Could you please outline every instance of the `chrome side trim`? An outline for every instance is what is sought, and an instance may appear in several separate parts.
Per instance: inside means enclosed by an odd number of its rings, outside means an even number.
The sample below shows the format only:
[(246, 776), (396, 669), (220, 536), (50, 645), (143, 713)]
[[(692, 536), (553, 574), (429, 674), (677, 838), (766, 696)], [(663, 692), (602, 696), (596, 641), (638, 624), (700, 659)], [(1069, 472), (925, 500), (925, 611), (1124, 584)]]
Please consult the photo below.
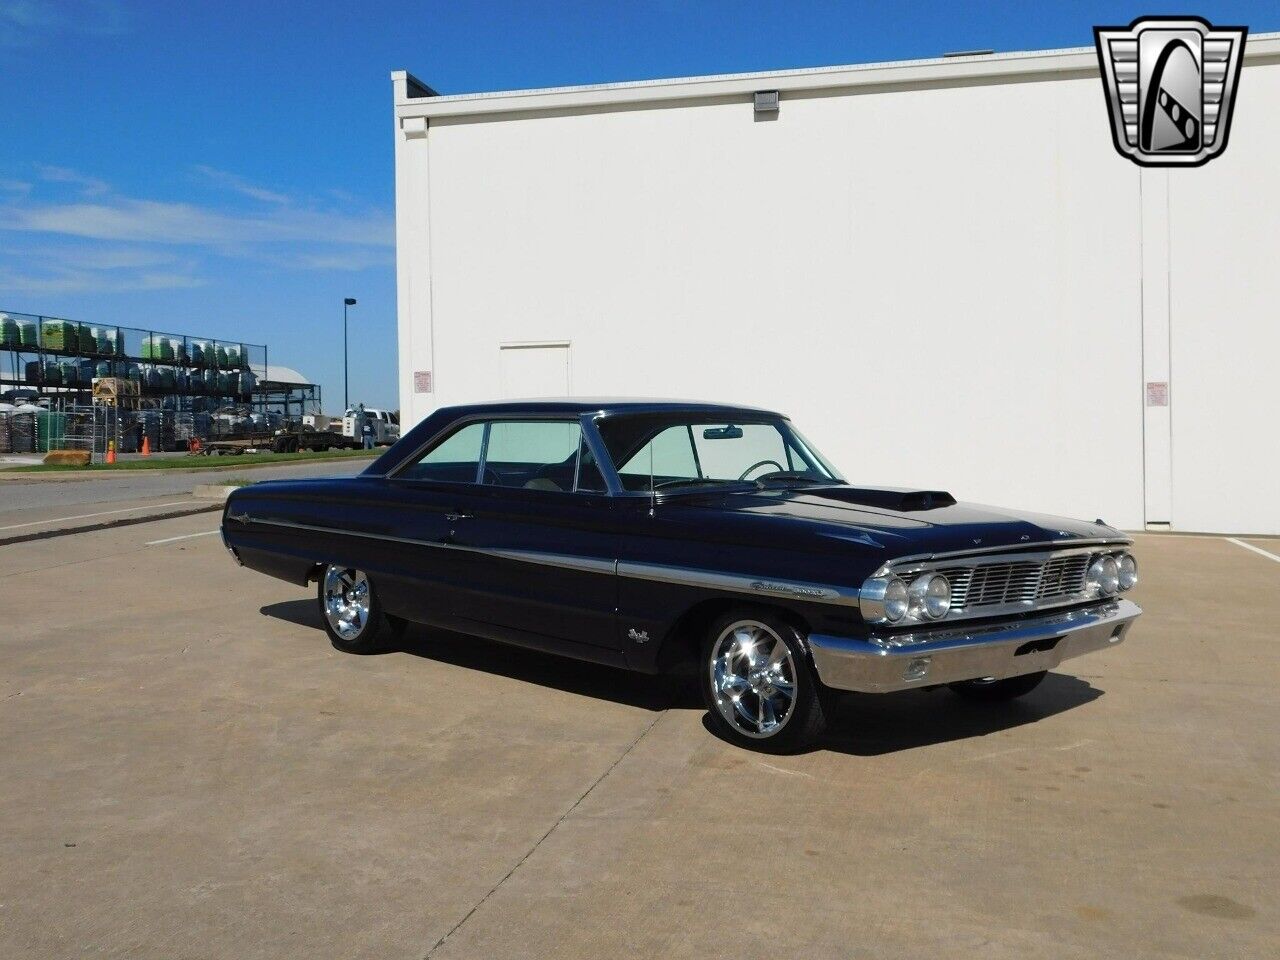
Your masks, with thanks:
[(779, 581), (772, 578), (715, 572), (681, 567), (623, 561), (618, 561), (617, 571), (620, 576), (711, 589), (716, 589), (762, 596), (786, 596), (794, 599), (854, 607), (859, 607), (859, 593), (857, 589), (835, 585), (793, 581)]
[(236, 519), (243, 523), (337, 535), (343, 535), (485, 555), (527, 563), (606, 575), (616, 575), (701, 588), (722, 590), (758, 596), (785, 596), (793, 599), (858, 608), (859, 602), (857, 588), (807, 582), (785, 581), (762, 577), (718, 573), (706, 570), (581, 557), (550, 552), (487, 548), (335, 528), (289, 521), (250, 517), (247, 513)]
[(246, 513), (242, 522), (336, 535), (346, 535), (416, 546), (423, 546), (452, 551), (490, 556), (522, 562), (571, 569), (585, 572), (613, 575), (616, 571), (616, 561), (537, 551), (507, 550), (496, 548), (474, 547), (460, 544), (333, 528), (296, 522), (261, 518), (249, 518)]
[(537, 551), (509, 550), (494, 548), (459, 548), (515, 561), (592, 573), (612, 575), (616, 573), (617, 561), (591, 558)]

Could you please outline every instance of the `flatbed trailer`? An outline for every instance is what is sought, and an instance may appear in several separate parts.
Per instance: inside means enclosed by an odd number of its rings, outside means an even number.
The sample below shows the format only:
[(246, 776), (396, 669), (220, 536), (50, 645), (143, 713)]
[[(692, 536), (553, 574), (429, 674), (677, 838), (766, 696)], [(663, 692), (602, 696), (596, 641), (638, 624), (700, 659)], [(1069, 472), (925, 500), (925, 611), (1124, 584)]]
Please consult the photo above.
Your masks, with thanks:
[(274, 437), (269, 434), (243, 437), (200, 440), (189, 452), (194, 455), (240, 455), (252, 450), (261, 450), (273, 448)]
[(273, 437), (271, 444), (273, 452), (296, 452), (301, 450), (318, 451), (326, 451), (330, 449), (358, 449), (363, 445), (360, 441), (332, 431), (303, 429), (279, 433)]

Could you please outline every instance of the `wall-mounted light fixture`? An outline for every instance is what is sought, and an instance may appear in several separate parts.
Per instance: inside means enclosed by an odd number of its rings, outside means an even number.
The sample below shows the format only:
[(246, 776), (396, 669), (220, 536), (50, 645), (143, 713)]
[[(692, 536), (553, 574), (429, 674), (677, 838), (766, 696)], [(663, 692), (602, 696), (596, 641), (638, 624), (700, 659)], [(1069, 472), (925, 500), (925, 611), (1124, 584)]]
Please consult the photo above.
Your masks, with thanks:
[(757, 91), (754, 95), (754, 113), (758, 119), (763, 115), (775, 115), (779, 113), (779, 91)]

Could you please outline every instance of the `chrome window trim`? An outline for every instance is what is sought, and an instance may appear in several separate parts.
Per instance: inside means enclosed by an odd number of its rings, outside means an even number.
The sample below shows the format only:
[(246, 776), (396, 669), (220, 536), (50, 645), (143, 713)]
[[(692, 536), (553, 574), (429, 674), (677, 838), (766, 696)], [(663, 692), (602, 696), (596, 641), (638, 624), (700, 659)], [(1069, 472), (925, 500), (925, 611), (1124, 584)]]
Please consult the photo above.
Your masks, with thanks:
[[(458, 489), (483, 486), (483, 472), (486, 465), (490, 425), (495, 422), (521, 422), (526, 421), (578, 423), (604, 479), (608, 496), (619, 496), (625, 493), (607, 458), (601, 459), (604, 452), (603, 442), (594, 434), (594, 418), (600, 415), (596, 412), (577, 415), (560, 411), (531, 411), (499, 414), (479, 413), (457, 418), (435, 433), (384, 474), (375, 475), (387, 480), (400, 480), (407, 483), (441, 484)], [(485, 424), (475, 481), (463, 481), (401, 477), (402, 473), (414, 465), (437, 445), (462, 429), (475, 423)], [(600, 491), (582, 490), (577, 489), (575, 476), (575, 490), (562, 492), (600, 495)]]

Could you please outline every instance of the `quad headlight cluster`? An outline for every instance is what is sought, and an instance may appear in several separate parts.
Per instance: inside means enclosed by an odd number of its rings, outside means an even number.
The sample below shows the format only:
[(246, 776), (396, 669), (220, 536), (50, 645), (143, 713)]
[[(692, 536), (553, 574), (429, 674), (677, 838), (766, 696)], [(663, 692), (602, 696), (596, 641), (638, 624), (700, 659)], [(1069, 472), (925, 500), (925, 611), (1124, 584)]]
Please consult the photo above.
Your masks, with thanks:
[(928, 572), (903, 578), (895, 576), (874, 578), (868, 581), (861, 590), (860, 600), (864, 616), (869, 620), (896, 623), (905, 621), (926, 622), (943, 618), (951, 607), (951, 585), (943, 574)]
[[(919, 624), (942, 620), (952, 609), (951, 586), (946, 576), (930, 570), (900, 575), (882, 570), (863, 584), (859, 596), (861, 612), (868, 622), (895, 625)], [(1067, 602), (1111, 597), (1131, 589), (1139, 582), (1136, 562), (1130, 553), (1121, 551), (1091, 556), (1085, 575), (1084, 592), (1064, 596)], [(958, 616), (972, 616), (978, 613), (964, 614), (963, 607)]]
[(1120, 553), (1119, 554), (1099, 556), (1092, 561), (1086, 574), (1086, 588), (1095, 595), (1110, 596), (1132, 589), (1138, 582), (1138, 575), (1136, 562), (1130, 553)]

